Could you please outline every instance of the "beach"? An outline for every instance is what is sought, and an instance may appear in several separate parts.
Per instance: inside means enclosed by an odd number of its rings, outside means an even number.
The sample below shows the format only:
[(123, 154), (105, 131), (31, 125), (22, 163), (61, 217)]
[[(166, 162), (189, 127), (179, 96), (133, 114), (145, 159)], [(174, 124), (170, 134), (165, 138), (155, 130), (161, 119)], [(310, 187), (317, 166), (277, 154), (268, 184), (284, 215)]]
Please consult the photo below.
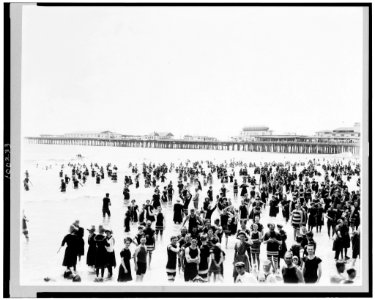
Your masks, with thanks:
[[(87, 285), (102, 284), (118, 285), (117, 280), (118, 268), (120, 261), (119, 253), (123, 247), (123, 239), (128, 236), (135, 237), (138, 224), (132, 225), (130, 234), (125, 234), (123, 225), (126, 208), (122, 195), (124, 175), (133, 175), (129, 163), (137, 163), (139, 167), (144, 162), (173, 164), (178, 165), (186, 160), (204, 162), (210, 159), (215, 165), (233, 160), (260, 164), (266, 162), (283, 163), (287, 161), (294, 162), (307, 162), (314, 159), (322, 163), (327, 160), (347, 161), (356, 159), (338, 155), (296, 154), (205, 150), (187, 150), (101, 147), (26, 144), (22, 144), (21, 165), (21, 172), (29, 171), (31, 183), (30, 190), (26, 192), (21, 185), (21, 207), (28, 219), (29, 241), (21, 234), (21, 284), (59, 284), (63, 283)], [(68, 232), (69, 226), (76, 220), (80, 220), (80, 225), (85, 228), (85, 254), (87, 250), (87, 239), (88, 233), (86, 229), (103, 223), (101, 207), (106, 192), (110, 194), (112, 215), (109, 222), (105, 221), (104, 226), (112, 229), (115, 240), (115, 251), (117, 263), (113, 278), (100, 283), (94, 283), (95, 274), (86, 264), (86, 256), (83, 256), (77, 266), (77, 270), (82, 279), (81, 283), (73, 283), (63, 278), (64, 267), (62, 265), (64, 249), (57, 253), (63, 238)], [(144, 278), (143, 285), (173, 285), (184, 284), (183, 274), (177, 274), (175, 283), (168, 283), (165, 268), (167, 260), (167, 247), (170, 237), (179, 233), (181, 225), (175, 225), (172, 220), (173, 214), (172, 206), (167, 204), (162, 207), (166, 220), (166, 227), (162, 241), (157, 241), (151, 265)], [(66, 169), (69, 162), (89, 165), (93, 163), (105, 167), (109, 163), (118, 167), (118, 181), (114, 182), (106, 176), (99, 185), (95, 183), (95, 178), (88, 176), (86, 183), (75, 190), (70, 182), (65, 193), (61, 193), (59, 172), (63, 163)], [(313, 233), (317, 244), (316, 255), (323, 260), (323, 272), (320, 285), (329, 285), (329, 278), (335, 270), (334, 253), (332, 249), (332, 240), (328, 240), (326, 225), (322, 227), (322, 233)], [(230, 236), (227, 250), (222, 242), (226, 258), (224, 265), (224, 284), (232, 284), (234, 245), (235, 236)], [(152, 197), (153, 187), (145, 188), (142, 174), (138, 190), (134, 185), (130, 186), (130, 199), (135, 199), (139, 206)], [(293, 236), (290, 224), (286, 225), (281, 212), (273, 222), (283, 225), (288, 237), (286, 242), (289, 249), (293, 242)], [(167, 174), (166, 183), (157, 182), (161, 190), (172, 180), (175, 186), (177, 182), (177, 173)], [(213, 181), (214, 199), (222, 184), (214, 174)], [(265, 227), (269, 221), (268, 205), (261, 218), (261, 222)], [(209, 186), (203, 186), (200, 198), (199, 208), (201, 207)], [(349, 184), (349, 192), (356, 188), (357, 176), (353, 176)], [(233, 198), (233, 183), (227, 183), (229, 198)], [(261, 246), (261, 261), (266, 259), (265, 245)], [(360, 284), (360, 260), (357, 266), (358, 277), (355, 284)], [(232, 203), (238, 208), (240, 202), (240, 197)], [(136, 284), (134, 280), (121, 285)], [(135, 280), (134, 266), (132, 260), (132, 273)], [(71, 177), (71, 168), (68, 168), (66, 173)], [(134, 253), (135, 246), (131, 244), (130, 251)], [(43, 280), (47, 277), (51, 278), (50, 283)], [(83, 158), (77, 160), (77, 154), (81, 154)], [(236, 169), (236, 179), (241, 179)], [(297, 166), (298, 173), (304, 166)], [(253, 175), (254, 168), (250, 168), (250, 175)], [(216, 210), (212, 220), (218, 217)], [(260, 175), (255, 175), (258, 183)], [(347, 254), (351, 257), (351, 249)], [(175, 193), (173, 205), (177, 196)], [(322, 175), (319, 181), (323, 181)]]

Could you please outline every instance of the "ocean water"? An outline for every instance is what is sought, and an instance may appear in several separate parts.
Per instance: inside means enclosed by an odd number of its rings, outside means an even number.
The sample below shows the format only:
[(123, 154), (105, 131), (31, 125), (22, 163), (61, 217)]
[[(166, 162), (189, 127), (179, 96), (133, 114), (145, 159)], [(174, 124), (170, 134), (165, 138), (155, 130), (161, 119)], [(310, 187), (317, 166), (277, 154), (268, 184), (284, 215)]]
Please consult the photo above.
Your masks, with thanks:
[[(322, 161), (357, 160), (346, 155), (286, 154), (204, 150), (183, 150), (165, 149), (74, 146), (25, 144), (21, 148), (21, 164), (23, 173), (28, 170), (31, 182), (30, 190), (26, 192), (21, 185), (21, 207), (28, 218), (29, 242), (21, 235), (21, 284), (45, 284), (49, 285), (71, 283), (62, 277), (65, 268), (62, 264), (65, 248), (57, 253), (63, 238), (68, 232), (69, 227), (77, 218), (84, 229), (102, 224), (112, 229), (116, 243), (115, 248), (117, 267), (120, 262), (119, 254), (123, 246), (123, 239), (129, 235), (133, 237), (137, 230), (137, 224), (132, 225), (130, 234), (125, 234), (123, 224), (127, 204), (123, 202), (123, 179), (125, 175), (130, 175), (129, 162), (141, 164), (143, 162), (168, 163), (172, 162), (178, 164), (187, 160), (194, 161), (212, 161), (216, 163), (233, 160), (260, 164), (264, 162), (283, 162), (287, 161), (306, 162), (313, 159)], [(65, 166), (69, 163), (97, 163), (104, 167), (109, 163), (118, 167), (118, 182), (114, 183), (107, 177), (98, 185), (90, 175), (85, 185), (76, 190), (69, 183), (66, 193), (60, 193), (60, 179), (59, 175), (60, 167), (64, 163), (66, 172), (71, 178), (71, 169)], [(171, 206), (165, 205), (163, 209), (167, 224), (162, 241), (157, 241), (150, 270), (145, 275), (144, 284), (149, 285), (155, 284), (169, 285), (165, 271), (166, 259), (166, 250), (170, 236), (177, 234), (182, 226), (172, 223), (173, 210)], [(330, 275), (335, 271), (333, 258), (332, 241), (328, 239), (326, 227), (323, 227), (322, 232), (315, 234), (315, 239), (318, 243), (317, 255), (323, 259), (324, 267), (321, 283), (328, 284)], [(77, 264), (77, 270), (82, 279), (81, 285), (104, 284), (117, 285), (118, 266), (114, 271), (113, 278), (102, 283), (94, 283), (95, 274), (86, 266), (86, 256)], [(222, 244), (227, 257), (224, 263), (224, 283), (232, 285), (232, 264), (235, 238), (230, 236), (227, 249)], [(130, 188), (131, 199), (135, 199), (139, 206), (152, 197), (153, 188), (144, 188), (142, 175), (139, 190), (133, 184)], [(112, 217), (108, 220), (103, 220), (101, 212), (102, 202), (105, 193), (110, 193)], [(292, 245), (292, 231), (289, 224), (284, 227), (288, 233), (287, 247)], [(265, 225), (270, 221), (267, 208), (262, 215), (261, 223)], [(183, 274), (178, 274), (174, 284), (184, 284)], [(214, 189), (215, 195), (222, 184), (214, 177)], [(356, 189), (356, 176), (349, 183), (349, 189)], [(176, 174), (167, 174), (167, 183), (170, 179), (176, 184)], [(199, 208), (208, 189), (204, 186), (200, 198)], [(280, 213), (274, 222), (280, 224), (285, 223)], [(265, 245), (261, 247), (261, 259), (265, 259)], [(85, 251), (87, 251), (87, 231), (85, 230)], [(227, 187), (232, 195), (232, 184), (228, 183)], [(53, 280), (47, 283), (43, 280), (46, 276)], [(83, 159), (76, 159), (76, 154), (81, 154)], [(132, 263), (132, 273), (135, 281), (135, 272)], [(234, 202), (235, 207), (240, 204), (239, 200)], [(134, 244), (130, 249), (134, 254)], [(218, 217), (217, 211), (212, 218)], [(159, 182), (161, 189), (165, 186)], [(134, 280), (128, 284), (136, 284)], [(242, 182), (238, 176), (236, 169), (237, 179)]]

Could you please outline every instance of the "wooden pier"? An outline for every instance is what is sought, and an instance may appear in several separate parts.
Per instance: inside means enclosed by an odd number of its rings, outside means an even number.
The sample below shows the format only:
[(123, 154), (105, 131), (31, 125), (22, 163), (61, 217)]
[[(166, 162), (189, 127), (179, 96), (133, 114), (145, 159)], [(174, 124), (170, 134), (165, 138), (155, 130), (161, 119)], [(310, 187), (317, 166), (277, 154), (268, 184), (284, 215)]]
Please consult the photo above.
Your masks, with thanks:
[(264, 152), (289, 153), (334, 154), (348, 152), (359, 156), (360, 150), (359, 142), (343, 141), (332, 141), (314, 137), (306, 138), (302, 141), (296, 140), (281, 141), (283, 140), (261, 141), (204, 141), (172, 140), (120, 139), (86, 138), (76, 138), (60, 136), (52, 136), (50, 137), (26, 137), (29, 143), (36, 144), (71, 145), (98, 146), (127, 147), (142, 148), (180, 149), (220, 150), (235, 151)]

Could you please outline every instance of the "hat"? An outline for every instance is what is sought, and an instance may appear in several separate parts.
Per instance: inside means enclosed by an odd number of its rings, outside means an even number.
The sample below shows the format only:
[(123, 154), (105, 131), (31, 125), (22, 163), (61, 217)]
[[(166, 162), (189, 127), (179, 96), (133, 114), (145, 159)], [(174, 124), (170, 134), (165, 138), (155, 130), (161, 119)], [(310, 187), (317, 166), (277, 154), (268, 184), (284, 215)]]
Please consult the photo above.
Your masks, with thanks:
[(235, 265), (235, 267), (245, 267), (245, 263), (240, 261), (241, 262), (236, 262)]
[(246, 233), (243, 231), (239, 231), (237, 235), (238, 238), (240, 235), (244, 235), (246, 238)]
[(110, 232), (112, 235), (113, 231), (112, 230), (107, 228), (108, 229), (105, 229), (106, 234), (108, 232)]
[(283, 227), (283, 225), (277, 224), (277, 228), (280, 229), (284, 228)]
[(96, 225), (92, 225), (90, 229), (86, 229), (90, 232), (95, 232), (96, 231), (95, 226)]
[(275, 226), (275, 224), (273, 223), (268, 223), (267, 226), (269, 229), (271, 225)]

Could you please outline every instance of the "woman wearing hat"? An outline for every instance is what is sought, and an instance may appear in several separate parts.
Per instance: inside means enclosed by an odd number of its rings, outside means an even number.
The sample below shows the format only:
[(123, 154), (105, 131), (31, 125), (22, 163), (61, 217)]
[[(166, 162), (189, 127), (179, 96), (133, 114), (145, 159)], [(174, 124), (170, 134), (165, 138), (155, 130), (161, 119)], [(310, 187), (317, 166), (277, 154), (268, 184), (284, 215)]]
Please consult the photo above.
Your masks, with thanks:
[(95, 230), (96, 230), (94, 225), (92, 225), (90, 229), (86, 229), (89, 231), (88, 242), (88, 248), (86, 260), (87, 265), (93, 268), (95, 267), (96, 252), (96, 248), (95, 235), (96, 237)]
[[(94, 238), (96, 245), (95, 263), (96, 275), (95, 281), (102, 281), (104, 276), (104, 271), (107, 261), (107, 252), (105, 246), (109, 245), (108, 244), (105, 234), (105, 229), (101, 226), (99, 229), (99, 234), (97, 234)], [(101, 277), (99, 280), (99, 269), (101, 272)]]
[(105, 247), (105, 248), (107, 252), (107, 263), (106, 261), (109, 275), (108, 273), (108, 278), (111, 278), (113, 274), (112, 270), (112, 266), (114, 269), (116, 266), (116, 262), (114, 249), (115, 241), (112, 235), (112, 230), (108, 229), (106, 231), (105, 229), (107, 243)]

